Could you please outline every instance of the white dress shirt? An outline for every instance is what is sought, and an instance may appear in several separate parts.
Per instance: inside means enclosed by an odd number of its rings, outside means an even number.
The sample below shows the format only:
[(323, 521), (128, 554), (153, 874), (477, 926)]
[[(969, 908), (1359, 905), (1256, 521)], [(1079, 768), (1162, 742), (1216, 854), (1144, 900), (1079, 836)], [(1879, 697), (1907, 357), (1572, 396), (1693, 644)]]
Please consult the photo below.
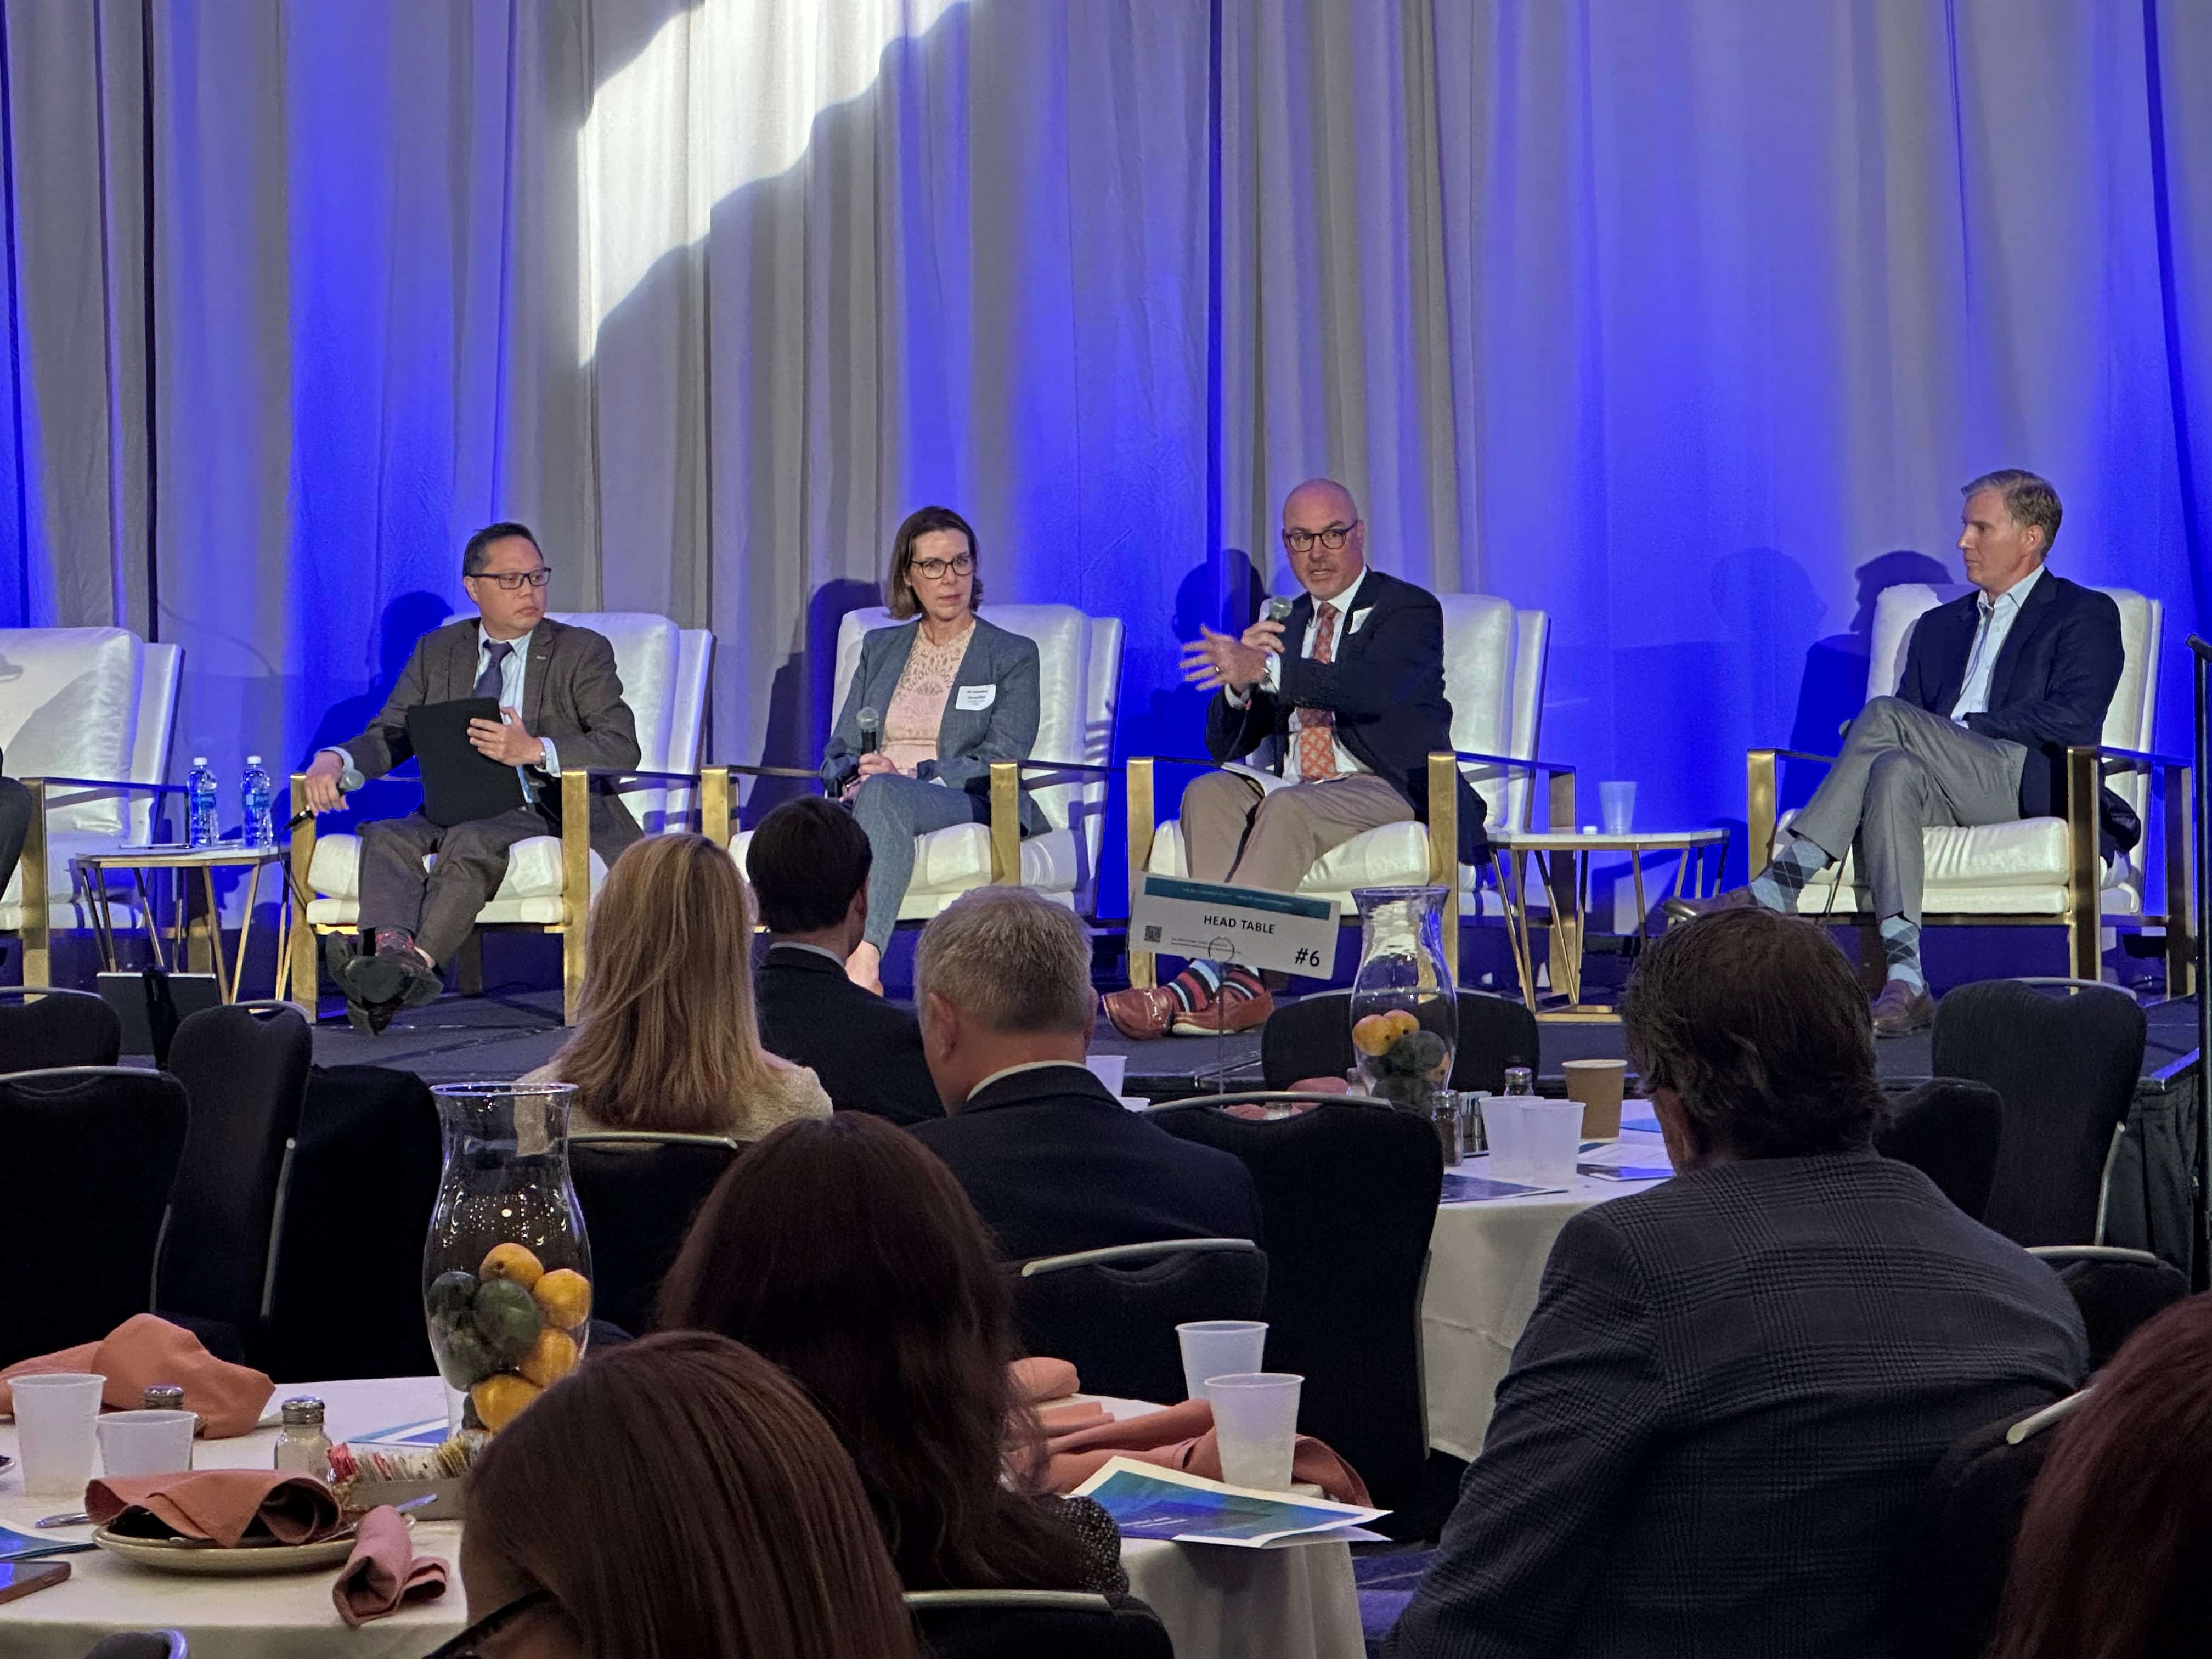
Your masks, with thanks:
[[(1297, 653), (1303, 658), (1311, 658), (1324, 607), (1337, 612), (1332, 644), (1332, 661), (1340, 654), (1343, 642), (1364, 619), (1364, 611), (1355, 611), (1356, 598), (1364, 581), (1365, 568), (1351, 586), (1331, 599), (1313, 599), (1313, 616), (1305, 630)], [(1291, 782), (1304, 781), (1299, 768), (1296, 733), (1304, 724), (1305, 710), (1294, 708), (1290, 722), (1291, 734), (1285, 744), (1281, 774)], [(1339, 737), (1334, 742), (1334, 762), (1337, 775), (1366, 774), (1370, 769), (1350, 753)], [(1261, 684), (1271, 694), (1279, 692), (1279, 657), (1272, 652), (1267, 657)], [(1224, 693), (1232, 707), (1243, 708), (1249, 700), (1249, 694)]]
[[(508, 642), (513, 648), (501, 665), (500, 702), (502, 708), (522, 708), (526, 677), (526, 662), (532, 635), (526, 635)], [(548, 776), (559, 777), (561, 770), (556, 747), (550, 739), (541, 738), (544, 757), (536, 766)], [(480, 678), (489, 661), (491, 640), (479, 620), (476, 678)], [(527, 798), (535, 799), (528, 767), (518, 765), (515, 769)], [(343, 767), (349, 769), (356, 764), (349, 750), (337, 745), (320, 751), (338, 755)]]
[(1966, 726), (1967, 714), (1987, 712), (1994, 669), (2004, 643), (2027, 597), (2043, 574), (2044, 566), (2039, 563), (1993, 601), (1986, 592), (1978, 594), (1978, 623), (1961, 693), (1950, 715), (1954, 723)]

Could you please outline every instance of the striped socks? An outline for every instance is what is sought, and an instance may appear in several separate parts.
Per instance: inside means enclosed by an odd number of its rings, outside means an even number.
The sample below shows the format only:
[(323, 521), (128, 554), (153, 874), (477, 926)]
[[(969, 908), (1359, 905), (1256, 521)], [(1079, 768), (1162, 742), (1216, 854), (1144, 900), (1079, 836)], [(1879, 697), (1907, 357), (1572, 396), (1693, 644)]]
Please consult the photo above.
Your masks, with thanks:
[(1218, 997), (1245, 998), (1258, 994), (1265, 988), (1249, 969), (1230, 967), (1208, 960), (1193, 961), (1168, 987), (1187, 1012), (1197, 1012), (1212, 1006)]
[(1776, 854), (1766, 870), (1749, 884), (1749, 891), (1761, 907), (1784, 912), (1796, 910), (1797, 897), (1810, 879), (1833, 861), (1821, 848), (1806, 838), (1794, 835)]
[(1886, 961), (1887, 979), (1904, 981), (1915, 994), (1924, 993), (1927, 988), (1920, 958), (1920, 925), (1899, 915), (1881, 918), (1878, 927)]

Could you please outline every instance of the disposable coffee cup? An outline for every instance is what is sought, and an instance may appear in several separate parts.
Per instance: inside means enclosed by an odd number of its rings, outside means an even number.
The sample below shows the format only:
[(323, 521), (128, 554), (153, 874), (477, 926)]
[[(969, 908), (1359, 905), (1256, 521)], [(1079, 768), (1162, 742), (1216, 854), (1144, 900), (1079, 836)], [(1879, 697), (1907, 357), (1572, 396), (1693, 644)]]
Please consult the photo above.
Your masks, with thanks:
[(1301, 1375), (1258, 1372), (1206, 1378), (1206, 1395), (1212, 1405), (1224, 1480), (1228, 1485), (1266, 1491), (1285, 1491), (1291, 1486), (1297, 1419), (1303, 1382)]
[(191, 1467), (193, 1438), (198, 1428), (198, 1415), (189, 1411), (155, 1409), (112, 1413), (97, 1420), (97, 1435), (104, 1474), (112, 1478), (188, 1471)]
[(1582, 1138), (1611, 1139), (1620, 1137), (1626, 1062), (1619, 1059), (1570, 1060), (1563, 1063), (1567, 1098), (1583, 1104)]
[(1262, 1364), (1267, 1324), (1262, 1321), (1210, 1321), (1180, 1323), (1176, 1327), (1188, 1400), (1206, 1399), (1205, 1378), (1225, 1374), (1257, 1372)]
[(34, 1496), (80, 1496), (91, 1477), (95, 1448), (95, 1429), (106, 1376), (90, 1373), (46, 1373), (15, 1376), (10, 1382), (25, 1493)]
[(1545, 1099), (1523, 1101), (1523, 1147), (1531, 1180), (1539, 1186), (1565, 1188), (1573, 1185), (1582, 1137), (1583, 1109), (1577, 1101)]

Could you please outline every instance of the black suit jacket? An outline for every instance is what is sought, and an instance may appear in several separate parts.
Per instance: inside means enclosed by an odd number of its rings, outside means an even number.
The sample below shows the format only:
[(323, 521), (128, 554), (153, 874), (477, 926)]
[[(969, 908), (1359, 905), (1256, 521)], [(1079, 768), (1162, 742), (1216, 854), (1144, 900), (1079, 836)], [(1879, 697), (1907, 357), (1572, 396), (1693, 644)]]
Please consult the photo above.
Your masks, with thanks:
[[(1273, 736), (1279, 757), (1288, 750), (1291, 712), (1300, 706), (1333, 710), (1338, 738), (1354, 757), (1397, 790), (1423, 823), (1428, 820), (1427, 755), (1451, 749), (1451, 709), (1444, 688), (1442, 609), (1435, 595), (1370, 566), (1354, 598), (1353, 615), (1368, 612), (1360, 625), (1335, 640), (1331, 663), (1320, 663), (1296, 653), (1315, 613), (1311, 595), (1300, 594), (1285, 622), (1277, 692), (1256, 686), (1242, 710), (1218, 695), (1209, 703), (1206, 738), (1209, 754), (1218, 762), (1240, 758)], [(1486, 806), (1462, 774), (1457, 785), (1459, 857), (1463, 864), (1487, 860)]]
[(990, 1083), (944, 1121), (919, 1125), (913, 1133), (952, 1170), (1010, 1261), (1164, 1239), (1194, 1237), (1261, 1238), (1259, 1199), (1249, 1173), (1235, 1155), (1182, 1140), (1124, 1108), (1086, 1068), (1070, 1064), (1021, 1072)]
[(763, 1048), (814, 1070), (836, 1110), (865, 1110), (905, 1126), (944, 1117), (943, 1106), (924, 1060), (917, 1020), (912, 1013), (854, 984), (837, 963), (804, 948), (774, 945), (756, 975), (757, 1012)]
[(1397, 1659), (1459, 1659), (1462, 1656), (1759, 1656), (1761, 1659), (1860, 1659), (1893, 1653), (1906, 1523), (1920, 1487), (1951, 1443), (1991, 1420), (2037, 1408), (2078, 1387), (2088, 1358), (2079, 1313), (2050, 1268), (1957, 1210), (1917, 1169), (1869, 1153), (1732, 1163), (1583, 1210), (1561, 1231), (1547, 1264), (1536, 1307), (1497, 1391), (1496, 1411), (1433, 1562), (1385, 1650)]
[[(2110, 596), (2057, 575), (2046, 568), (2026, 599), (2002, 647), (1990, 680), (1988, 712), (1966, 716), (1967, 728), (1986, 737), (2020, 743), (2030, 750), (2022, 774), (2019, 799), (2022, 817), (2062, 816), (2066, 810), (2065, 752), (2068, 746), (2100, 744), (2104, 721), (2124, 666), (2118, 607)], [(1924, 612), (1913, 627), (1898, 696), (1909, 703), (1948, 718), (1963, 690), (1978, 621), (1978, 592), (1971, 592)], [(2113, 797), (2106, 805), (2106, 834), (2113, 833), (2112, 809), (2121, 804)]]

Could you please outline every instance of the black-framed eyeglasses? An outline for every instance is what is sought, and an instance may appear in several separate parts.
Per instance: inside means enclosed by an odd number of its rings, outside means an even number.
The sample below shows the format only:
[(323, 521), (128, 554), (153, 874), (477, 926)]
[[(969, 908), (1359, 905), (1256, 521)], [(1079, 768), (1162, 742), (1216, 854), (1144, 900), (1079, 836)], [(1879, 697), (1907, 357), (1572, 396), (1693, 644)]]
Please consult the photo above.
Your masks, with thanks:
[(1333, 524), (1316, 532), (1304, 530), (1284, 530), (1281, 539), (1291, 552), (1301, 554), (1310, 551), (1316, 541), (1329, 550), (1341, 550), (1360, 522), (1356, 520), (1350, 525)]
[(932, 580), (940, 580), (949, 574), (965, 577), (975, 568), (975, 558), (971, 553), (964, 553), (949, 559), (933, 557), (910, 561), (909, 568), (913, 573)]
[(541, 566), (534, 570), (518, 573), (481, 573), (471, 579), (494, 582), (503, 591), (509, 592), (520, 592), (525, 586), (541, 589), (546, 586), (552, 574), (550, 566)]
[(541, 1586), (505, 1604), (473, 1624), (427, 1656), (425, 1659), (476, 1659), (483, 1642), (514, 1623), (532, 1610), (553, 1602), (551, 1591)]

